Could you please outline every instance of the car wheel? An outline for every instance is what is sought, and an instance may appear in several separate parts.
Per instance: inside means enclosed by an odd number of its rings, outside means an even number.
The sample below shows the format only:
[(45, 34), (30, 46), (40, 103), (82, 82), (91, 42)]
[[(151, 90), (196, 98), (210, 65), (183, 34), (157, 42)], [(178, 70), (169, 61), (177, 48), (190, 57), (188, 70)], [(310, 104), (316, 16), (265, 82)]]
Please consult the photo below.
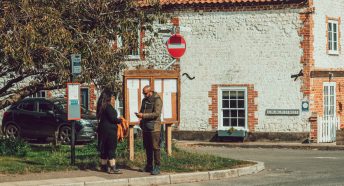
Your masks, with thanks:
[(12, 124), (8, 124), (5, 130), (5, 134), (7, 137), (18, 138), (19, 138), (20, 135), (18, 134), (20, 133), (19, 129), (16, 125)]
[(72, 135), (71, 128), (68, 126), (62, 126), (59, 131), (58, 140), (63, 144), (70, 144), (71, 142), (71, 133)]

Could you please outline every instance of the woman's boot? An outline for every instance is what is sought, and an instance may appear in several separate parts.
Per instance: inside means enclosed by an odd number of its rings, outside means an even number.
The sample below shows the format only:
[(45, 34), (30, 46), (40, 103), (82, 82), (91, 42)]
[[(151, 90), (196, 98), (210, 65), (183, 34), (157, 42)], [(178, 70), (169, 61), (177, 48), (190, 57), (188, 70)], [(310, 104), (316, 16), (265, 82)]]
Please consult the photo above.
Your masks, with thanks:
[(100, 164), (101, 162), (100, 168), (102, 172), (108, 172), (108, 170), (107, 159), (101, 159), (101, 160)]
[(109, 159), (110, 169), (109, 167), (109, 172), (107, 173), (112, 174), (122, 174), (122, 173), (116, 166), (116, 160), (114, 159), (110, 160)]

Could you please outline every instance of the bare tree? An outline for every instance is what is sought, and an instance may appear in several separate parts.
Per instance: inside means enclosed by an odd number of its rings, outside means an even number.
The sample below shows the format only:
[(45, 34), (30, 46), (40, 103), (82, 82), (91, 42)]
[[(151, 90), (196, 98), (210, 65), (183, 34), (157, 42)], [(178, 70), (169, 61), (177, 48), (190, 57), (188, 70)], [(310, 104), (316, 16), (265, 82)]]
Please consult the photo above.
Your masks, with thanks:
[[(145, 0), (145, 3), (151, 5), (140, 8), (135, 0), (2, 0), (0, 6), (0, 109), (41, 90), (51, 90), (65, 87), (70, 75), (70, 54), (77, 53), (82, 55), (82, 74), (76, 78), (80, 82), (95, 82), (98, 87), (110, 86), (113, 88), (121, 86), (117, 82), (119, 73), (125, 66), (126, 57), (132, 43), (137, 35), (137, 29), (151, 30), (153, 22), (161, 15), (158, 1), (152, 2)], [(110, 45), (111, 41), (116, 41), (117, 34), (125, 38), (123, 47), (115, 49)]]

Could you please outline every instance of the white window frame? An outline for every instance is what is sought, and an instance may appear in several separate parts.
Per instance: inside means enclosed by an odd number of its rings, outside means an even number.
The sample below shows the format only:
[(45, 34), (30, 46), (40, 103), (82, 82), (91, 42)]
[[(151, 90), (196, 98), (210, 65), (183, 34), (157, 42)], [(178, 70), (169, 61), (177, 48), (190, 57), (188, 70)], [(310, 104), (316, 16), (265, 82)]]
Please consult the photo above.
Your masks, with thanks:
[[(141, 40), (140, 35), (141, 37), (140, 33), (140, 29), (137, 30), (138, 38), (137, 36), (138, 40), (138, 43), (137, 41), (138, 45), (137, 48), (138, 54), (128, 54), (127, 56), (129, 60), (139, 60), (140, 58), (140, 50)], [(119, 48), (123, 47), (123, 41), (121, 36), (119, 35), (117, 35), (117, 47)]]
[[(328, 54), (338, 55), (339, 53), (339, 21), (337, 20), (329, 19), (327, 23), (327, 31), (328, 36), (327, 40)], [(336, 30), (333, 30), (333, 25), (336, 25)], [(336, 38), (336, 43), (334, 42), (334, 38)], [(336, 50), (334, 50), (334, 47), (336, 47)], [(331, 31), (330, 28), (330, 24), (331, 26)]]
[(241, 127), (235, 126), (232, 128), (239, 130), (243, 130), (248, 131), (248, 102), (247, 87), (219, 87), (218, 90), (218, 126), (218, 130), (228, 130), (233, 127), (231, 126), (223, 126), (223, 121), (222, 102), (222, 92), (225, 91), (244, 91), (244, 99), (245, 117), (245, 127)]
[[(47, 91), (46, 90), (42, 90), (40, 91), (39, 91), (29, 96), (31, 98), (47, 98)], [(44, 96), (42, 96), (42, 93), (44, 93)]]
[[(121, 112), (124, 112), (124, 103), (122, 98), (121, 100), (119, 99), (120, 95), (117, 95), (116, 97), (115, 104), (115, 108), (118, 114), (118, 116), (124, 116), (124, 113)], [(120, 102), (122, 102), (122, 107), (120, 106)]]
[[(324, 82), (323, 85), (323, 116), (326, 117), (331, 116), (336, 117), (336, 83), (334, 82)], [(330, 102), (332, 98), (328, 97), (329, 96), (333, 96), (331, 94), (330, 87), (334, 87), (333, 90), (334, 88), (333, 94), (334, 98), (334, 102), (332, 106)], [(325, 109), (330, 107), (333, 106), (333, 115), (330, 115), (329, 112), (331, 111), (327, 110), (327, 112)], [(326, 92), (325, 91), (325, 87), (329, 87)], [(327, 98), (325, 96), (325, 92), (328, 95)], [(328, 103), (327, 105), (326, 107), (326, 103)]]

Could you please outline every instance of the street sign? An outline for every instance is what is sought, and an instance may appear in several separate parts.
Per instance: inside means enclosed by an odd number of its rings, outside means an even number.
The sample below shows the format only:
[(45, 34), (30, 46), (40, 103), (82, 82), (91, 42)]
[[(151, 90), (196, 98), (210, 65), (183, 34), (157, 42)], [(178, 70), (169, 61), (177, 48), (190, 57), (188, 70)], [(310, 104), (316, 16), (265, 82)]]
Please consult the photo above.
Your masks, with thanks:
[(67, 93), (68, 97), (67, 101), (68, 115), (68, 120), (80, 120), (80, 84), (78, 83), (67, 83)]
[(185, 53), (186, 49), (186, 43), (183, 37), (179, 34), (174, 34), (176, 35), (171, 36), (168, 40), (166, 44), (167, 45), (167, 49), (170, 55), (174, 58), (180, 58)]
[(81, 72), (81, 54), (73, 54), (72, 53), (71, 58), (72, 74), (75, 75), (79, 75)]

